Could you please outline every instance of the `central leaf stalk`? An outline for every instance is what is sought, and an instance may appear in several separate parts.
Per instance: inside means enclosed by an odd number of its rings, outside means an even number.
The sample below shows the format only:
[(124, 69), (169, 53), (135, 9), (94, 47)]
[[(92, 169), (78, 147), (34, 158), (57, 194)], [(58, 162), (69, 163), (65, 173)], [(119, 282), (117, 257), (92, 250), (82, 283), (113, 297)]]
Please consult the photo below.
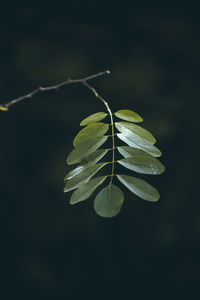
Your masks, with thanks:
[(115, 138), (114, 125), (112, 113), (110, 109), (111, 108), (107, 109), (109, 113), (111, 122), (111, 129), (112, 135), (111, 133), (112, 139), (112, 166), (111, 173), (110, 177), (111, 175), (110, 186), (111, 186), (113, 179), (114, 172), (115, 156)]

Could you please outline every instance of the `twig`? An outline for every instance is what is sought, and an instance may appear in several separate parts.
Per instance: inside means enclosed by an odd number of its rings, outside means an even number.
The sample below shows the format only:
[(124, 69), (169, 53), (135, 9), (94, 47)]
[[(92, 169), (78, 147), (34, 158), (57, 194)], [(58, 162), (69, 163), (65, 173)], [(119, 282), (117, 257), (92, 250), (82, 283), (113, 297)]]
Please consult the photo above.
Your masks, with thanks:
[(87, 83), (87, 81), (91, 80), (98, 77), (102, 76), (106, 74), (110, 74), (110, 72), (111, 71), (108, 70), (92, 75), (86, 77), (81, 79), (69, 79), (56, 85), (51, 86), (47, 87), (39, 87), (31, 92), (25, 95), (14, 99), (5, 104), (0, 105), (0, 110), (4, 111), (8, 111), (9, 107), (25, 99), (29, 99), (33, 97), (35, 95), (41, 92), (51, 91), (53, 90), (57, 90), (62, 87), (71, 84), (80, 83), (82, 84), (92, 91), (95, 96), (103, 102), (109, 112), (109, 107), (107, 102), (100, 96), (98, 94), (94, 88)]

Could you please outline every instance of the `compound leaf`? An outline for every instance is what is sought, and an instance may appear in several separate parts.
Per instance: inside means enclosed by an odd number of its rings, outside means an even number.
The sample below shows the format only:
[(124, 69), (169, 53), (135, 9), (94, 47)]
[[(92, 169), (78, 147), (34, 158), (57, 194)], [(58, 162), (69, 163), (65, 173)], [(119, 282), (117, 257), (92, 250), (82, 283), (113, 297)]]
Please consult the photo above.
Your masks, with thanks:
[(78, 163), (82, 161), (84, 157), (90, 154), (95, 151), (107, 140), (108, 136), (98, 136), (100, 137), (96, 137), (89, 140), (84, 143), (81, 144), (72, 150), (72, 151), (67, 158), (67, 164), (71, 165), (72, 164)]
[(144, 142), (152, 144), (152, 145), (155, 144), (156, 140), (152, 134), (150, 132), (143, 128), (135, 124), (127, 122), (115, 122), (115, 127), (122, 133), (128, 134), (128, 135), (132, 137), (132, 139), (138, 140), (139, 139)]
[(120, 181), (123, 184), (132, 192), (144, 200), (152, 202), (155, 202), (159, 200), (160, 196), (157, 190), (145, 181), (141, 179), (126, 175), (117, 175), (117, 177)]
[(109, 129), (109, 125), (101, 122), (97, 122), (99, 123), (94, 123), (87, 126), (81, 130), (79, 132), (76, 136), (73, 142), (74, 147), (76, 147), (82, 143), (83, 143), (88, 140), (95, 137), (99, 136), (103, 136), (108, 130)]
[(138, 155), (143, 156), (148, 156), (149, 154), (149, 156), (151, 155), (146, 152), (140, 149), (132, 148), (134, 147), (125, 146), (121, 146), (116, 148), (118, 149), (118, 150), (121, 155), (125, 157), (125, 158), (134, 156)]
[(108, 176), (99, 176), (101, 177), (97, 177), (90, 180), (86, 183), (78, 188), (76, 191), (74, 191), (70, 199), (70, 204), (74, 204), (81, 201), (88, 199), (92, 194), (96, 188), (104, 182), (107, 177)]
[(118, 187), (113, 184), (109, 184), (102, 190), (98, 193), (94, 201), (94, 208), (96, 212), (99, 216), (107, 218), (116, 216), (120, 211), (123, 203), (124, 201), (124, 195), (122, 191)]
[(91, 177), (95, 175), (99, 170), (107, 164), (108, 163), (102, 162), (101, 163), (97, 163), (96, 165), (91, 166), (87, 168), (81, 172), (77, 174), (67, 181), (64, 188), (64, 192), (67, 192), (77, 188), (89, 181)]
[(132, 136), (130, 134), (126, 133), (118, 133), (117, 136), (123, 141), (130, 146), (135, 148), (140, 149), (148, 153), (154, 157), (158, 157), (162, 155), (161, 151), (159, 149), (152, 145), (148, 143), (145, 143), (138, 139), (132, 138)]
[[(86, 127), (79, 131), (73, 142), (74, 148), (67, 158), (67, 164), (72, 164), (79, 163), (79, 165), (68, 173), (64, 178), (65, 183), (64, 192), (74, 190), (70, 199), (70, 204), (74, 204), (85, 200), (89, 198), (95, 190), (98, 187), (110, 176), (110, 183), (101, 190), (96, 196), (94, 202), (94, 208), (97, 214), (102, 217), (108, 218), (116, 216), (120, 212), (124, 199), (124, 195), (121, 189), (112, 183), (113, 176), (117, 176), (120, 182), (136, 195), (147, 201), (154, 202), (158, 201), (160, 196), (158, 191), (148, 183), (141, 179), (126, 175), (115, 174), (113, 165), (117, 162), (126, 168), (139, 173), (146, 174), (160, 174), (164, 172), (165, 168), (160, 161), (155, 158), (161, 156), (161, 151), (154, 146), (156, 140), (152, 134), (142, 127), (135, 124), (144, 121), (137, 113), (130, 110), (122, 109), (113, 114), (123, 121), (113, 123), (112, 113), (106, 104), (110, 116), (110, 120), (112, 128), (112, 134), (105, 135), (109, 129), (109, 124), (101, 122), (108, 114), (103, 112), (99, 112), (91, 115), (84, 119), (79, 125)], [(111, 174), (92, 178), (97, 172), (107, 164), (111, 164)], [(110, 158), (108, 162), (98, 162), (109, 150), (113, 151), (112, 162)], [(106, 142), (109, 136), (113, 137), (108, 149), (97, 149)], [(114, 149), (117, 148), (119, 153), (123, 156), (120, 160), (114, 160)], [(116, 136), (129, 146), (117, 146), (115, 139)], [(114, 133), (113, 124), (117, 128), (118, 132)]]
[(136, 172), (145, 174), (158, 175), (163, 173), (165, 169), (165, 168), (159, 160), (150, 156), (136, 156), (132, 157), (128, 157), (121, 160), (118, 160), (118, 163), (122, 165), (128, 169), (132, 170)]
[(138, 114), (131, 110), (130, 110), (122, 109), (124, 110), (120, 110), (114, 113), (115, 115), (116, 116), (121, 119), (132, 122), (142, 122), (143, 120)]
[(81, 121), (80, 126), (83, 126), (98, 122), (99, 121), (103, 120), (108, 114), (104, 112), (100, 112), (93, 114), (89, 116), (83, 120)]

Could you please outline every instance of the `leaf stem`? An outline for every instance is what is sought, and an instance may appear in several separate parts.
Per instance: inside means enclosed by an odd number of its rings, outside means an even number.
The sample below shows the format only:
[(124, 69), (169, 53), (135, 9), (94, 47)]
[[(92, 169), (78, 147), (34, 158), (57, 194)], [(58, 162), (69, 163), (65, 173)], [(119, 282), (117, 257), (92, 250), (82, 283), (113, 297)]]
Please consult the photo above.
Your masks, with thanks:
[(108, 175), (112, 177), (111, 178), (109, 186), (111, 187), (111, 186), (113, 179), (114, 170), (115, 160), (115, 148), (116, 150), (115, 143), (115, 135), (114, 128), (113, 115), (109, 106), (106, 100), (101, 97), (97, 92), (91, 85), (84, 81), (83, 83), (86, 87), (92, 91), (96, 98), (98, 98), (105, 106), (110, 116), (111, 126), (111, 135), (109, 136), (112, 136), (112, 149), (111, 147), (112, 153), (112, 166), (111, 175)]
[(115, 159), (115, 139), (114, 126), (113, 117), (110, 109), (110, 107), (108, 111), (110, 115), (111, 124), (112, 138), (112, 165), (111, 176), (110, 185), (112, 184), (114, 171)]

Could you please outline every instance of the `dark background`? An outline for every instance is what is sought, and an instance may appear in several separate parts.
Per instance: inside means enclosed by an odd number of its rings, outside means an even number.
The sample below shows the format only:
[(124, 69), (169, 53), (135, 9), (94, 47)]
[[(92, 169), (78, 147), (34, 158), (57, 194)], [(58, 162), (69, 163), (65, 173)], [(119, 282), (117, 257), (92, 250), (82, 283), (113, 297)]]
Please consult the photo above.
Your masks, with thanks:
[(110, 69), (111, 74), (91, 82), (101, 95), (107, 99), (113, 111), (126, 108), (136, 111), (144, 117), (144, 126), (157, 136), (157, 144), (163, 153), (162, 161), (168, 169), (162, 176), (147, 178), (161, 193), (160, 202), (153, 204), (140, 200), (123, 187), (126, 199), (121, 212), (115, 219), (104, 219), (97, 216), (93, 209), (94, 196), (90, 199), (74, 206), (68, 204), (70, 194), (63, 194), (63, 179), (69, 168), (65, 163), (66, 156), (72, 149), (72, 141), (79, 129), (79, 122), (88, 115), (104, 109), (103, 105), (85, 88), (79, 85), (66, 87), (58, 92), (39, 94), (31, 100), (24, 101), (12, 107), (8, 113), (0, 112), (1, 139), (0, 156), (1, 226), (1, 299), (70, 299), (142, 299), (200, 299), (200, 209), (198, 168), (199, 110), (199, 68), (200, 58), (199, 35), (200, 27), (198, 2), (170, 1), (143, 1), (139, 3), (132, 1), (78, 1), (74, 2), (46, 1), (8, 1), (0, 6), (0, 103), (5, 103), (14, 98), (23, 95), (37, 87), (55, 84), (68, 78), (78, 78)]

